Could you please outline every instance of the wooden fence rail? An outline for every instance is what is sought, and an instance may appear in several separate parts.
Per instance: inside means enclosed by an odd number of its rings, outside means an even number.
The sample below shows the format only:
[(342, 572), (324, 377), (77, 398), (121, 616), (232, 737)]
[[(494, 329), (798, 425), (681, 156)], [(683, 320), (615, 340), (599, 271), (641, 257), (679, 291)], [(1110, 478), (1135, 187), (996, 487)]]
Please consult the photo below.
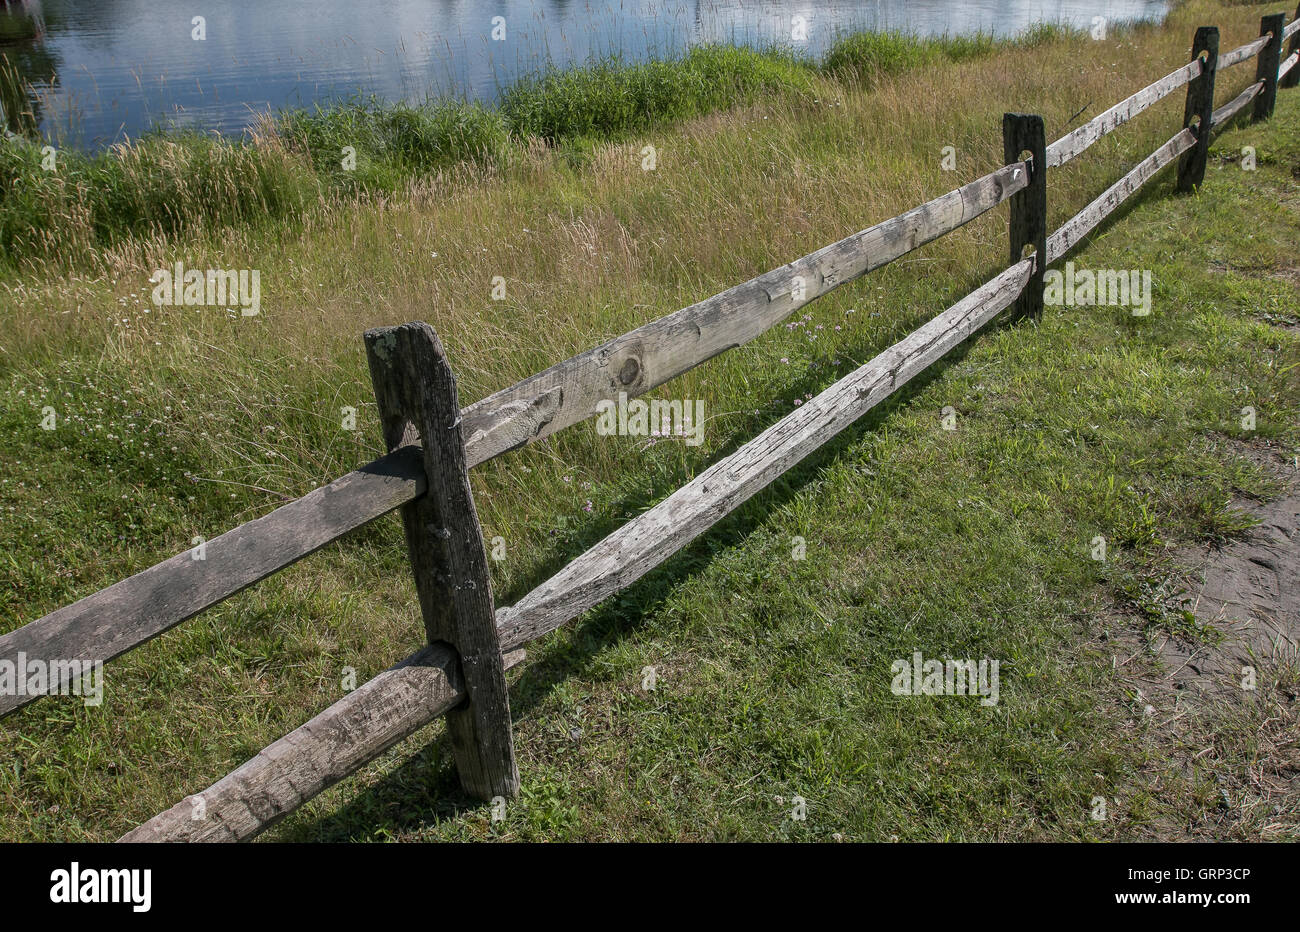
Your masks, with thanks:
[[(938, 238), (994, 208), (1028, 184), (1025, 165), (1009, 165), (935, 199), (702, 302), (652, 322), (460, 410), (467, 465), (472, 467), (595, 415), (598, 403), (624, 393), (633, 398), (725, 351), (747, 343), (813, 300)], [(365, 524), (422, 496), (426, 491), (421, 449), (415, 445), (401, 448), (277, 510), (205, 543), (203, 560), (190, 550), (0, 637), (0, 657), (60, 657), (106, 662), (132, 649)], [(30, 694), (0, 696), (0, 717), (40, 697)], [(54, 694), (67, 680), (51, 682), (47, 691)]]
[(1255, 56), (1269, 42), (1269, 37), (1266, 35), (1261, 37), (1220, 56), (1218, 63), (1219, 69), (1225, 69), (1245, 61)]
[[(235, 841), (249, 839), (432, 720), (447, 714), (458, 771), (465, 790), (481, 798), (513, 796), (518, 789), (504, 671), (524, 658), (521, 646), (576, 617), (654, 569), (1011, 306), (1017, 317), (1041, 312), (1043, 270), (1070, 250), (1144, 184), (1177, 158), (1181, 191), (1201, 184), (1210, 133), (1254, 103), (1253, 119), (1270, 116), (1275, 88), (1294, 86), (1300, 32), (1281, 14), (1263, 17), (1260, 38), (1221, 55), (1213, 27), (1198, 29), (1191, 61), (1045, 147), (1040, 117), (1008, 114), (1003, 126), (1007, 165), (919, 207), (630, 332), (467, 406), (456, 402), (455, 380), (433, 330), (422, 323), (369, 332), (365, 340), (389, 454), (272, 512), (0, 637), (0, 657), (109, 661), (385, 513), (401, 509), (429, 644), (338, 701), (200, 794), (189, 797), (122, 837), (124, 841)], [(808, 303), (962, 226), (1009, 199), (1011, 263), (1007, 269), (614, 532), (511, 606), (495, 609), (466, 470), (594, 416), (603, 400), (639, 395), (767, 331)], [(1065, 165), (1101, 138), (1186, 85), (1184, 128), (1053, 233), (1045, 233), (1047, 169)], [(1256, 81), (1225, 106), (1211, 111), (1216, 72), (1259, 55)], [(40, 696), (0, 695), (0, 716)], [(67, 685), (54, 677), (47, 694)]]
[(1287, 48), (1287, 57), (1279, 69), (1279, 88), (1294, 88), (1300, 80), (1300, 71), (1294, 70), (1295, 65), (1300, 58), (1300, 32), (1297, 28), (1300, 24), (1300, 6), (1298, 4), (1294, 20), (1283, 31), (1284, 38), (1289, 38), (1289, 44)]
[[(650, 571), (867, 412), (993, 318), (1021, 293), (1034, 267), (1032, 257), (1012, 267), (781, 420), (651, 509), (612, 533), (498, 617), (502, 650), (509, 652), (567, 622)], [(188, 798), (123, 837), (121, 841), (244, 840), (266, 829), (309, 798), (458, 703), (466, 695), (457, 673), (454, 652), (430, 646), (333, 704), (309, 723), (273, 744), (205, 792)]]

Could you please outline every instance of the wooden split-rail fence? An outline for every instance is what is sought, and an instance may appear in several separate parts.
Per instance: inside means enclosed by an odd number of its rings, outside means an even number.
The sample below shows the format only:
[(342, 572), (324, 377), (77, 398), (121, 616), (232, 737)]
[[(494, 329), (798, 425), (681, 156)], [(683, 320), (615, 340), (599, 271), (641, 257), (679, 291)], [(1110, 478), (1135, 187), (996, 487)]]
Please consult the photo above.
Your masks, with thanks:
[[(523, 645), (576, 617), (651, 571), (1004, 311), (1014, 320), (1042, 314), (1044, 268), (1065, 254), (1161, 169), (1177, 160), (1177, 189), (1190, 192), (1203, 182), (1211, 133), (1251, 106), (1254, 121), (1271, 115), (1278, 87), (1294, 87), (1300, 77), (1300, 21), (1280, 13), (1263, 17), (1259, 39), (1222, 54), (1214, 26), (1196, 30), (1191, 61), (1047, 146), (1042, 117), (1007, 113), (1003, 120), (1006, 167), (773, 271), (625, 334), (461, 409), (454, 376), (434, 329), (421, 322), (368, 331), (364, 340), (388, 454), (206, 544), (205, 560), (187, 551), (0, 637), (0, 660), (55, 660), (109, 661), (376, 518), (400, 508), (428, 644), (367, 682), (220, 780), (124, 835), (122, 841), (236, 841), (249, 839), (420, 728), (445, 714), (456, 766), (464, 790), (478, 798), (515, 797), (520, 787), (504, 671), (524, 658)], [(494, 605), (483, 541), (467, 470), (594, 416), (601, 401), (642, 394), (725, 351), (751, 341), (807, 303), (966, 224), (1010, 200), (1010, 265), (1004, 271), (602, 540), (510, 607)], [(1183, 128), (1054, 233), (1046, 229), (1047, 170), (1066, 164), (1102, 137), (1186, 85)], [(1255, 57), (1256, 80), (1229, 103), (1213, 109), (1216, 74)], [(38, 695), (0, 695), (0, 715), (9, 714)], [(51, 675), (47, 695), (69, 685)]]

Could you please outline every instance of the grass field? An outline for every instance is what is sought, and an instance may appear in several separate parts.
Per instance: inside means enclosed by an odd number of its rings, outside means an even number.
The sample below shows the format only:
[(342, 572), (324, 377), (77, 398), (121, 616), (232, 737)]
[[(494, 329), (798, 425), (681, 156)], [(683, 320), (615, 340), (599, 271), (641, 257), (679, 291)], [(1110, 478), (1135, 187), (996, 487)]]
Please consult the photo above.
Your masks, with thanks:
[[(1275, 838), (1300, 835), (1300, 793), (1261, 808), (1248, 790), (1266, 752), (1293, 763), (1295, 725), (1296, 667), (1268, 667), (1258, 690), (1177, 734), (1135, 701), (1115, 645), (1169, 634), (1214, 639), (1164, 599), (1179, 546), (1238, 537), (1248, 524), (1234, 501), (1278, 495), (1287, 476), (1239, 453), (1244, 441), (1287, 461), (1300, 454), (1300, 351), (1296, 232), (1300, 193), (1300, 92), (1282, 90), (1270, 124), (1232, 126), (1215, 141), (1205, 187), (1194, 197), (1176, 197), (1168, 171), (1071, 257), (1080, 267), (1152, 270), (1154, 314), (1136, 319), (1120, 307), (1049, 307), (1040, 324), (995, 328), (938, 366), (642, 582), (537, 644), (510, 679), (524, 793), (502, 824), (458, 792), (439, 724), (311, 802), (267, 836), (279, 840), (831, 840), (1075, 840), (1202, 837)], [(360, 335), (367, 327), (424, 319), (440, 332), (467, 403), (611, 337), (946, 192), (1000, 164), (1003, 111), (1043, 113), (1050, 140), (1187, 60), (1195, 26), (1218, 24), (1226, 50), (1255, 37), (1264, 7), (1188, 0), (1163, 25), (1127, 29), (1102, 42), (1063, 32), (974, 54), (928, 52), (889, 67), (802, 71), (801, 87), (757, 87), (737, 106), (543, 144), (539, 127), (504, 159), (456, 161), (369, 190), (311, 188), (294, 210), (262, 220), (255, 181), (231, 182), (229, 215), (99, 235), (90, 219), (48, 256), (29, 248), (0, 277), (0, 630), (9, 630), (300, 495), (382, 453)], [(415, 649), (423, 638), (398, 520), (390, 516), (109, 665), (103, 707), (64, 698), (42, 700), (0, 722), (0, 840), (108, 840), (212, 782), (340, 696), (349, 667), (359, 683)], [(813, 304), (797, 320), (662, 387), (653, 397), (705, 400), (704, 445), (598, 436), (590, 422), (474, 471), (475, 495), (486, 535), (506, 539), (506, 558), (493, 566), (498, 604), (509, 604), (605, 534), (1003, 268), (1006, 208)], [(1178, 93), (1048, 177), (1053, 230), (1182, 125)], [(263, 311), (255, 317), (150, 304), (154, 268), (259, 268)], [(1001, 701), (891, 695), (891, 663), (923, 655), (1001, 659)], [(1219, 104), (1252, 81), (1253, 61), (1219, 74)], [(1196, 758), (1206, 735), (1233, 751)], [(1109, 541), (1107, 562), (1089, 559), (1095, 535)], [(1241, 147), (1255, 146), (1258, 169), (1242, 170)], [(1256, 431), (1241, 431), (1242, 407), (1257, 409)], [(342, 407), (357, 408), (357, 430), (341, 429)], [(790, 819), (793, 796), (807, 800), (807, 820)], [(1097, 795), (1111, 801), (1104, 822), (1090, 816)], [(46, 405), (59, 416), (56, 431), (39, 429)], [(941, 429), (944, 407), (957, 410), (957, 431)], [(493, 277), (506, 279), (506, 300), (491, 300)], [(177, 191), (172, 196), (197, 205), (211, 193)], [(657, 169), (641, 169), (646, 145), (656, 147)]]

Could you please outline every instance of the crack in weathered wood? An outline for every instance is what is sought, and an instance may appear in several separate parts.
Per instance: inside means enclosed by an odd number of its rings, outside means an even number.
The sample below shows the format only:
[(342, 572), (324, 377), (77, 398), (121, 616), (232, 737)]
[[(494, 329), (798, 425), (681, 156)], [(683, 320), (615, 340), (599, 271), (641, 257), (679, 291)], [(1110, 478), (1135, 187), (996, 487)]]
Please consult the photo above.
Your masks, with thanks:
[(1211, 118), (1211, 124), (1212, 128), (1225, 124), (1238, 114), (1242, 109), (1262, 91), (1264, 82), (1258, 82), (1247, 88), (1233, 100), (1214, 111)]
[(391, 449), (414, 440), (421, 443), (427, 486), (426, 494), (401, 507), (408, 552), (429, 644), (450, 644), (458, 657), (469, 700), (448, 713), (448, 728), (461, 785), (470, 794), (486, 800), (501, 795), (512, 799), (519, 789), (507, 690), (495, 622), (495, 609), (483, 537), (469, 481), (456, 381), (436, 333), (427, 323), (416, 322), (366, 332), (365, 341), (385, 441)]
[[(845, 238), (804, 257), (622, 335), (470, 405), (464, 412), (468, 462), (471, 467), (596, 415), (598, 404), (626, 391), (630, 397), (642, 394), (727, 350), (749, 342), (815, 299), (961, 226), (1001, 203), (1025, 185), (1024, 166), (1009, 165), (907, 212)], [(561, 394), (546, 409), (546, 417), (528, 417), (529, 406), (558, 389)], [(630, 385), (618, 375), (628, 360), (635, 362), (636, 374)], [(524, 427), (511, 426), (522, 418)]]
[(1226, 53), (1221, 53), (1218, 59), (1218, 66), (1220, 70), (1236, 65), (1252, 57), (1267, 45), (1270, 37), (1266, 35), (1259, 38)]
[(1047, 251), (1048, 264), (1061, 257), (1076, 245), (1093, 229), (1148, 180), (1196, 142), (1196, 136), (1185, 128), (1141, 162), (1114, 185), (1064, 224), (1048, 238)]
[[(188, 796), (119, 839), (124, 842), (231, 842), (248, 840), (274, 825), (305, 802), (457, 705), (466, 697), (455, 655), (443, 645), (423, 648), (341, 698), (304, 725), (276, 741), (205, 790)], [(507, 670), (526, 659), (522, 649), (504, 653), (502, 663)], [(195, 800), (203, 800), (203, 818), (195, 819)]]
[(1300, 59), (1300, 52), (1293, 52), (1285, 59), (1279, 67), (1279, 87), (1283, 86), (1282, 81), (1288, 74)]
[[(201, 551), (190, 549), (0, 637), (0, 657), (15, 662), (20, 653), (32, 658), (107, 662), (336, 540), (340, 536), (424, 494), (426, 484), (420, 449), (405, 446), (266, 515), (205, 542)], [(40, 696), (7, 694), (0, 697), (0, 716), (9, 713)], [(49, 682), (47, 692), (54, 692), (67, 683)]]
[(623, 525), (512, 606), (497, 613), (502, 649), (517, 647), (561, 625), (641, 577), (810, 454), (1001, 311), (1022, 291), (1033, 272), (1034, 259), (1020, 262), (838, 382), (647, 511)]
[(1050, 144), (1047, 148), (1047, 167), (1057, 167), (1066, 163), (1086, 150), (1094, 143), (1105, 135), (1113, 131), (1201, 74), (1202, 62), (1194, 57), (1192, 61), (1139, 91), (1105, 111), (1097, 117)]

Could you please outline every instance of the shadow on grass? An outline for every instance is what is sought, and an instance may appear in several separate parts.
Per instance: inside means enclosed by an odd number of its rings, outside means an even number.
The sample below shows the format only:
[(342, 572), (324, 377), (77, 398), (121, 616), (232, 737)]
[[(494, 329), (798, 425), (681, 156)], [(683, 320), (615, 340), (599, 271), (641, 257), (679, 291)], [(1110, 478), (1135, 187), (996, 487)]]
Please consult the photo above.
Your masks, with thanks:
[[(711, 563), (714, 555), (741, 544), (763, 525), (773, 508), (790, 500), (861, 439), (965, 357), (973, 341), (966, 342), (948, 354), (683, 549), (628, 588), (617, 593), (570, 624), (567, 640), (551, 644), (543, 657), (530, 661), (511, 688), (511, 712), (516, 723), (527, 718), (557, 684), (590, 671), (592, 661), (603, 649), (639, 627), (646, 618), (652, 616), (675, 588)], [(393, 832), (415, 831), (435, 821), (482, 809), (486, 804), (461, 792), (445, 740), (435, 738), (377, 783), (361, 792), (337, 811), (288, 826), (279, 836), (282, 841), (340, 841), (370, 835), (377, 826)], [(586, 549), (586, 543), (574, 541), (572, 553), (558, 555), (531, 574), (538, 584)], [(598, 540), (621, 523), (610, 519), (583, 529), (582, 539)], [(655, 490), (638, 502), (626, 496), (616, 511), (660, 500), (664, 478), (657, 480)], [(810, 372), (795, 387), (799, 394), (817, 390), (817, 381)], [(735, 437), (716, 454), (721, 459), (753, 437)], [(780, 419), (770, 413), (763, 428)]]
[[(672, 590), (711, 563), (714, 555), (741, 544), (764, 524), (773, 508), (788, 502), (851, 447), (965, 358), (981, 334), (1016, 326), (1004, 312), (972, 339), (965, 341), (676, 554), (641, 579), (570, 623), (568, 641), (552, 644), (542, 657), (529, 663), (511, 688), (511, 711), (516, 723), (525, 719), (560, 682), (587, 673), (599, 652), (635, 629), (658, 610)], [(334, 812), (292, 824), (279, 834), (282, 841), (342, 841), (371, 835), (378, 826), (394, 832), (411, 832), (435, 822), (483, 809), (487, 804), (462, 793), (444, 740), (436, 737), (376, 784), (366, 789)], [(526, 578), (515, 582), (503, 602), (508, 604), (545, 580), (623, 522), (612, 517), (590, 523), (560, 552), (541, 562)], [(649, 493), (630, 493), (617, 502), (612, 514), (623, 514), (661, 500), (679, 486), (680, 480), (660, 474)], [(747, 420), (717, 452), (713, 462), (730, 454), (785, 414), (770, 412)], [(1132, 196), (1070, 253), (1120, 220), (1149, 198), (1171, 194), (1168, 181)], [(796, 396), (821, 390), (821, 380), (809, 370), (793, 388)], [(891, 343), (904, 337), (920, 324), (899, 322), (891, 331)], [(966, 294), (983, 284), (990, 276), (970, 280)]]

